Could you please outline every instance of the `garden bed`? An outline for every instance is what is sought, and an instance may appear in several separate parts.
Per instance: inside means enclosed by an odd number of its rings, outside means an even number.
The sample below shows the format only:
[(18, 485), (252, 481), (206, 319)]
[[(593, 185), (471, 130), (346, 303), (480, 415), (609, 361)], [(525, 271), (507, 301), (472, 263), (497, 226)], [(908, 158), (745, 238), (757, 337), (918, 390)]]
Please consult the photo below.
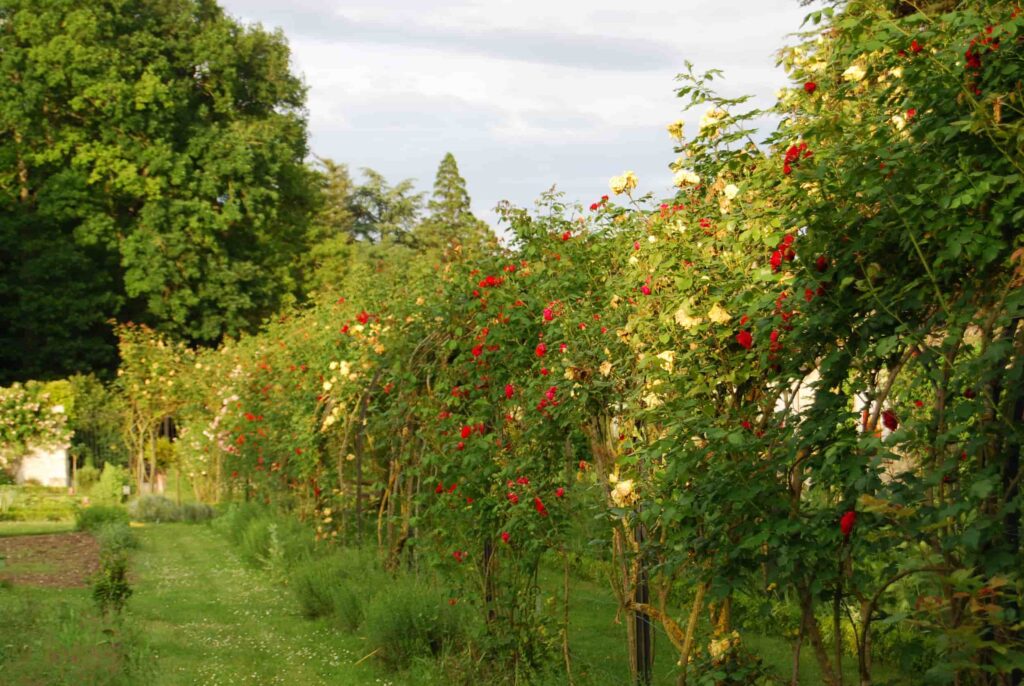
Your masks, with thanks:
[(99, 544), (89, 533), (77, 532), (73, 533), (38, 535), (0, 538), (0, 557), (4, 558), (4, 564), (0, 569), (0, 580), (19, 585), (53, 588), (86, 587), (89, 579), (99, 569)]

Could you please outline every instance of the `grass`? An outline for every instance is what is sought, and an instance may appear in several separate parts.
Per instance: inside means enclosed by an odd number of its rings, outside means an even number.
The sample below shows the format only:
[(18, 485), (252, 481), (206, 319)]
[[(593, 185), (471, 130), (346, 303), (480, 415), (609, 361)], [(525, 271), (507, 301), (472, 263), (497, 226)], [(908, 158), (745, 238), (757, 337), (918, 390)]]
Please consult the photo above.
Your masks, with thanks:
[(58, 521), (0, 521), (0, 537), (62, 533), (74, 531), (76, 522), (72, 519)]
[(183, 524), (158, 524), (137, 530), (142, 544), (133, 561), (135, 593), (128, 606), (146, 636), (159, 668), (151, 684), (333, 684), (344, 685), (383, 684), (371, 660), (355, 665), (366, 653), (364, 639), (338, 631), (323, 620), (304, 620), (291, 593), (260, 572), (245, 567), (225, 539), (208, 527)]

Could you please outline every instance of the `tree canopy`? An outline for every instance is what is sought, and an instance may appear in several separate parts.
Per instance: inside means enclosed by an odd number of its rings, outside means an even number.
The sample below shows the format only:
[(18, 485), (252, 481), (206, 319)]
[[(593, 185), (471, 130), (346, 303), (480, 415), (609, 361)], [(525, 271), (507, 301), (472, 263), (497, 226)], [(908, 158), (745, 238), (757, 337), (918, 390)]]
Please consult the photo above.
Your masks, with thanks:
[(304, 85), (289, 69), (289, 51), (282, 33), (239, 25), (212, 0), (147, 0), (82, 4), (68, 0), (8, 0), (0, 11), (0, 61), (7, 76), (0, 84), (0, 290), (0, 353), (4, 378), (54, 375), (112, 365), (116, 354), (107, 319), (146, 322), (171, 335), (205, 344), (249, 328), (291, 299), (296, 287), (296, 257), (304, 252), (308, 219), (315, 200), (315, 174), (303, 163), (307, 152)]

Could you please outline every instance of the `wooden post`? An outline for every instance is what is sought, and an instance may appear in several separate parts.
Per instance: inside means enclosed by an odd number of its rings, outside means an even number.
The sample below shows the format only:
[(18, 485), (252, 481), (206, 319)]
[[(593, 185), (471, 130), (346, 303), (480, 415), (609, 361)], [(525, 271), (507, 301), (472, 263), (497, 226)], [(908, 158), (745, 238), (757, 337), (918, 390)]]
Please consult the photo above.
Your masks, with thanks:
[[(653, 671), (653, 655), (654, 649), (651, 619), (645, 612), (634, 610), (635, 630), (635, 658), (637, 683), (646, 686), (652, 683)], [(635, 530), (635, 534), (638, 551), (636, 584), (633, 601), (637, 604), (648, 605), (650, 601), (649, 580), (642, 554), (642, 547), (645, 538), (646, 530), (643, 524), (637, 523)]]

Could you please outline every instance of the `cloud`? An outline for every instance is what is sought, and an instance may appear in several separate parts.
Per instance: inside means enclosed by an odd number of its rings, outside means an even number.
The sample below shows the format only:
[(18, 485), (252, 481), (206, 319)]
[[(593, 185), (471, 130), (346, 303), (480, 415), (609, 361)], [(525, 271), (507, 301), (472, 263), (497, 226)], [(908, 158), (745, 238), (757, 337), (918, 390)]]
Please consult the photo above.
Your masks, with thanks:
[(281, 25), (289, 34), (333, 42), (377, 44), (451, 52), (508, 60), (593, 70), (638, 71), (671, 68), (679, 63), (678, 49), (665, 42), (606, 35), (546, 31), (517, 28), (479, 28), (437, 25), (403, 19), (399, 21), (355, 18), (326, 10), (321, 6), (305, 4), (299, 11), (267, 7), (260, 17), (261, 22)]

